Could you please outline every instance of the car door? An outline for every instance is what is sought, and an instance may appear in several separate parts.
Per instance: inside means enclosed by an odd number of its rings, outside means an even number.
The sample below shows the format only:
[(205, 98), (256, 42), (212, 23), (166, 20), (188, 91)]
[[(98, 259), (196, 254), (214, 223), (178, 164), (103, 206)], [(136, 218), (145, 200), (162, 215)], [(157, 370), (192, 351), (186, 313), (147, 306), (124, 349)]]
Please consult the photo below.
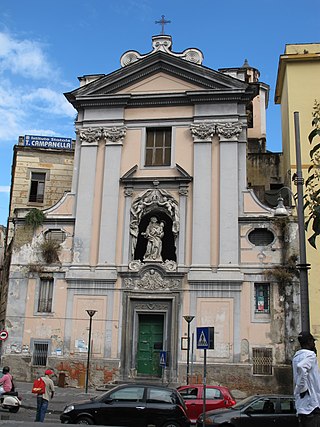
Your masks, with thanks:
[(183, 398), (187, 409), (187, 412), (188, 416), (192, 422), (198, 418), (199, 414), (203, 412), (203, 401), (201, 397), (200, 396), (200, 391), (199, 387), (193, 386), (185, 386), (187, 387), (182, 387), (178, 389), (179, 392)]
[(145, 390), (144, 386), (125, 386), (109, 393), (96, 414), (96, 424), (99, 424), (107, 426), (121, 426), (142, 427), (146, 427), (146, 413)]
[(276, 424), (277, 416), (276, 412), (277, 402), (277, 398), (271, 397), (263, 397), (258, 399), (249, 406), (244, 411), (241, 415), (241, 421), (240, 423), (241, 427), (274, 427)]
[(279, 404), (278, 415), (276, 423), (276, 427), (298, 427), (299, 424), (298, 419), (296, 412), (294, 398), (290, 396), (284, 396), (279, 399)]
[(151, 386), (147, 388), (147, 408), (145, 413), (146, 417), (147, 425), (158, 427), (162, 426), (166, 422), (171, 421), (175, 422), (180, 426), (180, 411), (177, 410), (177, 403), (175, 395), (176, 392), (174, 392), (170, 389), (161, 388)]
[(206, 411), (218, 409), (226, 407), (224, 397), (222, 393), (219, 389), (219, 388), (211, 386), (207, 386), (206, 389)]

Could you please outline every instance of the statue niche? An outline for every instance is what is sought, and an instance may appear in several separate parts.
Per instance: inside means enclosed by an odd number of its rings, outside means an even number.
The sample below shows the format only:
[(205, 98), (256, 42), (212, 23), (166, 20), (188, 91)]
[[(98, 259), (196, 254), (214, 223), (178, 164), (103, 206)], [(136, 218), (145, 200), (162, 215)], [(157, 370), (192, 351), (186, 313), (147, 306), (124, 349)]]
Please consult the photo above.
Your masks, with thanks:
[(147, 246), (143, 260), (146, 261), (162, 261), (162, 239), (164, 236), (164, 222), (162, 221), (159, 223), (156, 216), (152, 216), (148, 225), (145, 232), (141, 232), (141, 235), (145, 237), (148, 241)]
[(131, 244), (131, 256), (132, 260), (139, 260), (142, 262), (164, 262), (168, 260), (176, 262), (176, 253), (175, 240), (179, 231), (179, 217), (178, 204), (172, 196), (164, 190), (155, 189), (153, 190), (147, 190), (134, 200), (131, 209), (131, 220), (130, 224)]

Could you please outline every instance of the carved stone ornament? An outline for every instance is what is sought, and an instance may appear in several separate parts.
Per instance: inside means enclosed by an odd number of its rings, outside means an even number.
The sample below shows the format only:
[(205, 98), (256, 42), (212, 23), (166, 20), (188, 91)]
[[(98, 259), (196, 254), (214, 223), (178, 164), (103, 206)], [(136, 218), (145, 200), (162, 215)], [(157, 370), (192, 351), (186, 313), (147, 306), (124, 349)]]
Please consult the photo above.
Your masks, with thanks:
[[(175, 261), (169, 260), (165, 260), (167, 261), (160, 263), (161, 267), (163, 267), (165, 271), (170, 272), (175, 272), (177, 269), (177, 265)], [(146, 264), (142, 262), (139, 260), (134, 260), (129, 263), (129, 270), (135, 272), (141, 271), (139, 270), (146, 265)]]
[(113, 142), (122, 142), (126, 134), (126, 127), (114, 127), (110, 128), (104, 128), (104, 136), (105, 140)]
[(85, 142), (88, 143), (97, 143), (101, 140), (102, 136), (102, 128), (87, 128), (85, 129), (81, 129), (79, 133), (79, 135), (81, 143)]
[(145, 213), (152, 208), (160, 207), (166, 210), (166, 211), (172, 220), (172, 231), (175, 237), (178, 235), (180, 226), (180, 218), (178, 202), (165, 190), (157, 188), (147, 190), (133, 200), (130, 212), (131, 212), (130, 231), (132, 244), (131, 253), (133, 258), (136, 246), (138, 237), (140, 221), (144, 213)]
[(80, 141), (88, 143), (98, 143), (103, 138), (107, 142), (122, 142), (126, 134), (126, 127), (122, 126), (114, 127), (109, 128), (105, 127), (91, 128), (81, 129), (79, 133)]
[(125, 188), (124, 191), (124, 196), (127, 197), (131, 197), (133, 193), (133, 189), (131, 188)]
[(202, 122), (198, 124), (194, 124), (190, 126), (190, 130), (194, 140), (207, 140), (205, 141), (211, 140), (215, 132), (215, 124), (213, 123), (206, 122)]
[(143, 263), (139, 260), (134, 260), (129, 263), (129, 270), (136, 272), (138, 272), (145, 264)]
[(163, 291), (174, 290), (179, 288), (179, 280), (171, 279), (163, 279), (160, 274), (156, 271), (152, 269), (144, 274), (144, 276), (140, 279), (134, 279), (128, 278), (124, 280), (125, 288), (130, 289), (138, 290), (159, 291)]
[(168, 310), (169, 306), (168, 304), (162, 303), (155, 303), (149, 302), (147, 303), (140, 303), (135, 305), (135, 309), (140, 310), (161, 311), (159, 310)]
[(120, 59), (121, 66), (124, 67), (137, 61), (153, 54), (160, 51), (165, 52), (172, 56), (178, 57), (187, 61), (201, 65), (203, 61), (203, 55), (201, 51), (197, 49), (193, 48), (187, 49), (180, 53), (176, 53), (171, 51), (172, 45), (172, 40), (171, 36), (167, 35), (152, 36), (152, 45), (153, 49), (150, 53), (143, 55), (134, 50), (125, 52)]
[(238, 122), (230, 122), (228, 123), (221, 123), (217, 124), (216, 129), (216, 131), (219, 136), (223, 136), (225, 138), (229, 139), (233, 137), (237, 137), (238, 138), (242, 130), (242, 124)]

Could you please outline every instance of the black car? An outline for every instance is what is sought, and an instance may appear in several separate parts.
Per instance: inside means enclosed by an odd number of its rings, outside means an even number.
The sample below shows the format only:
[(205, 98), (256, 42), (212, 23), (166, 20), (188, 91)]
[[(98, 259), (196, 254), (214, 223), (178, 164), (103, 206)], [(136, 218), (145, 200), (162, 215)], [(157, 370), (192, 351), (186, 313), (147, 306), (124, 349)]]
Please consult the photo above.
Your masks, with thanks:
[(179, 393), (174, 389), (168, 388), (164, 386), (139, 384), (124, 384), (114, 388), (100, 396), (66, 406), (60, 417), (62, 423), (114, 426), (139, 427), (146, 427), (150, 425), (157, 427), (190, 427), (190, 421), (186, 414), (186, 408), (183, 400)]
[(205, 413), (205, 422), (203, 425), (203, 414), (199, 416), (197, 423), (197, 427), (208, 426), (212, 427), (216, 426), (243, 427), (298, 427), (298, 419), (296, 415), (294, 399), (292, 395), (253, 395), (239, 402), (235, 405), (227, 409), (209, 411)]

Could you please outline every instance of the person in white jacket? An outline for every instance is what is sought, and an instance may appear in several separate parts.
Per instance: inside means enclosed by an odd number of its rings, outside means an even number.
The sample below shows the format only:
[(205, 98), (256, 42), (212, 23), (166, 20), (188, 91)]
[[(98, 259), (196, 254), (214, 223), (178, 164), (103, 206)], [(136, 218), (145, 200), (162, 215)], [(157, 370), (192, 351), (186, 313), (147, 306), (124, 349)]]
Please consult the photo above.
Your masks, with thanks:
[(297, 414), (302, 427), (320, 427), (320, 374), (316, 356), (317, 352), (315, 345), (315, 339), (311, 333), (307, 332), (302, 332), (297, 336), (301, 347), (295, 354), (292, 361), (294, 385), (294, 394)]

